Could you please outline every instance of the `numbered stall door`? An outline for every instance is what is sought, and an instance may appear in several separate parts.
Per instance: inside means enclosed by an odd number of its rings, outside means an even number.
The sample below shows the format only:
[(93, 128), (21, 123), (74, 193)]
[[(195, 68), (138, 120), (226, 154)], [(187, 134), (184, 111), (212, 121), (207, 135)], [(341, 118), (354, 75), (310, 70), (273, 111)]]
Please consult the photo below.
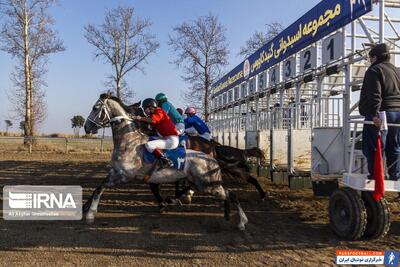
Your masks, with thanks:
[(269, 130), (267, 131), (260, 131), (259, 134), (259, 142), (258, 140), (259, 147), (262, 151), (264, 154), (266, 161), (268, 162), (270, 157), (269, 153), (270, 149), (270, 132)]
[(345, 158), (343, 136), (343, 132), (342, 128), (335, 128), (328, 127), (324, 128), (312, 128), (312, 156), (311, 175), (314, 180), (316, 180), (322, 176), (332, 175), (336, 175), (340, 176), (345, 170)]
[(217, 141), (221, 144), (223, 144), (223, 134), (224, 133), (220, 132), (217, 137)]
[(274, 129), (272, 132), (272, 138), (271, 151), (270, 156), (272, 160), (272, 164), (276, 166), (276, 167), (280, 167), (285, 169), (287, 168), (288, 158), (288, 131), (286, 130), (278, 129)]
[(292, 132), (292, 149), (293, 157), (292, 155), (293, 162), (292, 166), (295, 171), (304, 172), (311, 172), (311, 129), (293, 129)]
[(258, 147), (258, 131), (246, 131), (246, 149), (249, 149), (254, 147)]
[(312, 46), (307, 49), (303, 50), (300, 54), (300, 72), (305, 72), (310, 71), (316, 68), (317, 66), (317, 49), (315, 45), (313, 46)]
[(237, 142), (237, 133), (235, 132), (231, 132), (230, 135), (230, 146), (238, 148), (236, 147), (238, 147)]
[(344, 41), (343, 34), (342, 32), (338, 32), (328, 37), (322, 41), (322, 63), (323, 65), (328, 64), (343, 57), (344, 53)]
[(245, 141), (246, 132), (242, 131), (240, 132), (238, 132), (238, 148), (241, 149), (245, 149), (246, 145), (246, 139)]
[(282, 69), (282, 75), (284, 80), (287, 80), (294, 77), (297, 73), (296, 66), (296, 58), (297, 57), (294, 56), (290, 57), (283, 62)]
[(281, 82), (282, 78), (281, 77), (281, 69), (280, 64), (277, 64), (270, 68), (270, 69), (268, 72), (268, 82), (269, 86), (273, 86)]
[(228, 132), (224, 132), (224, 140), (223, 144), (229, 146), (230, 146), (230, 133)]
[(267, 71), (265, 71), (258, 74), (258, 82), (257, 87), (258, 85), (258, 91), (260, 91), (264, 90), (267, 86)]

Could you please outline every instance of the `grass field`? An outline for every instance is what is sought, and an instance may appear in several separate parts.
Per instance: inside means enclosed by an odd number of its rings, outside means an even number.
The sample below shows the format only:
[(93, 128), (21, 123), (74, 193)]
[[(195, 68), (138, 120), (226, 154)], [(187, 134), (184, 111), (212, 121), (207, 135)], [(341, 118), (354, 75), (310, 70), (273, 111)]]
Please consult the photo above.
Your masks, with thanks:
[[(102, 139), (92, 138), (74, 138), (52, 137), (36, 137), (35, 140), (35, 144), (32, 148), (32, 151), (41, 151), (66, 152), (110, 152), (113, 147), (112, 140), (109, 138), (105, 138), (102, 142)], [(22, 144), (24, 143), (24, 137), (0, 137), (0, 151), (8, 151), (12, 152), (21, 151), (27, 151), (30, 149)], [(103, 149), (101, 148), (103, 143)]]

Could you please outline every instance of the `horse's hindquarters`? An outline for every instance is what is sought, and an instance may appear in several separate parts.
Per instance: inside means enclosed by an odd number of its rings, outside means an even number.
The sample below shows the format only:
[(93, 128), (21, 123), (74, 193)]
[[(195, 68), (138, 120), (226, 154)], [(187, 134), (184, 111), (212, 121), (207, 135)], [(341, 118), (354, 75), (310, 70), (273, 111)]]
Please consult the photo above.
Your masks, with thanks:
[(222, 181), (220, 168), (217, 161), (212, 157), (204, 153), (196, 151), (191, 150), (187, 150), (187, 155), (186, 159), (185, 172), (189, 181), (196, 185), (198, 190), (206, 193), (210, 193), (216, 188), (220, 186)]

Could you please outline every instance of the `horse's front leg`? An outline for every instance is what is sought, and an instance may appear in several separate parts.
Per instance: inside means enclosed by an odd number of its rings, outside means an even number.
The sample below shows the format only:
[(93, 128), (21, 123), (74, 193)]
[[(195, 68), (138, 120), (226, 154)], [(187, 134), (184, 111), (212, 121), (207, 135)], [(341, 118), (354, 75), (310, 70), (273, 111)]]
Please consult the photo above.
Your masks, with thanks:
[(115, 173), (112, 169), (107, 176), (105, 180), (103, 180), (101, 184), (96, 188), (89, 199), (85, 204), (83, 208), (84, 215), (87, 222), (88, 223), (93, 223), (97, 212), (98, 206), (101, 196), (105, 190), (106, 188), (110, 188), (114, 185), (117, 178)]
[(153, 183), (149, 183), (150, 190), (151, 190), (158, 203), (159, 211), (162, 212), (168, 205), (169, 204), (165, 201), (164, 200), (161, 195), (160, 192), (159, 184)]
[(175, 197), (174, 204), (182, 204), (180, 200), (183, 195), (185, 204), (190, 204), (191, 202), (192, 197), (194, 193), (195, 192), (191, 190), (191, 187), (186, 185), (186, 181), (184, 180), (180, 180), (176, 182), (175, 183)]
[(265, 201), (267, 197), (267, 195), (266, 193), (261, 186), (256, 178), (251, 175), (252, 174), (247, 173), (246, 175), (247, 177), (246, 179), (247, 181), (255, 186), (260, 196), (261, 201)]

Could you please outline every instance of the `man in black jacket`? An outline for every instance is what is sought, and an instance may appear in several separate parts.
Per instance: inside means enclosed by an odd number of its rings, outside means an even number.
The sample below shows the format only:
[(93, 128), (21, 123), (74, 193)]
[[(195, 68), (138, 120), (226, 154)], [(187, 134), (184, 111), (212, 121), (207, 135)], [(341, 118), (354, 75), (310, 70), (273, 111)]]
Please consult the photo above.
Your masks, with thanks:
[(385, 152), (388, 169), (389, 179), (394, 180), (400, 179), (400, 127), (389, 127), (388, 130), (381, 131), (381, 127), (382, 123), (379, 117), (379, 111), (385, 111), (388, 123), (400, 124), (400, 72), (390, 61), (389, 47), (385, 44), (378, 44), (373, 47), (369, 53), (371, 64), (366, 73), (364, 79), (360, 97), (359, 108), (360, 114), (364, 116), (366, 121), (373, 121), (374, 125), (369, 125), (365, 124), (363, 128), (363, 153), (367, 159), (368, 163), (368, 170), (371, 176), (373, 175), (374, 157), (378, 133), (381, 132), (382, 142), (382, 147)]

